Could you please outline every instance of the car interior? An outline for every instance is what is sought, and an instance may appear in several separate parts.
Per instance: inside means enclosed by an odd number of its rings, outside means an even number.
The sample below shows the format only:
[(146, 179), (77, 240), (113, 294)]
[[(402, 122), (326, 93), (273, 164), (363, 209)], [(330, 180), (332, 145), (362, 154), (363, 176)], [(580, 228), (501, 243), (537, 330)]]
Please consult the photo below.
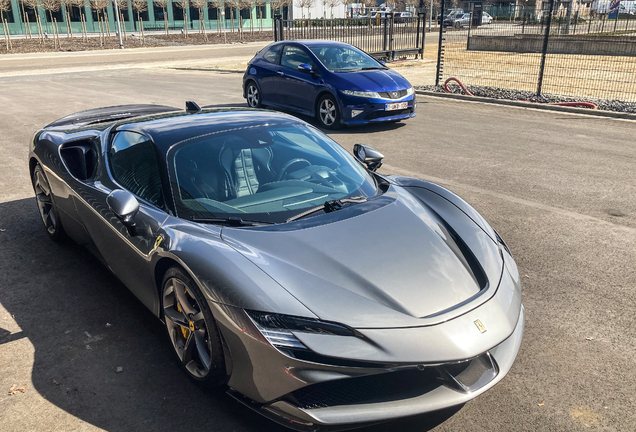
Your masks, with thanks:
[(187, 219), (217, 216), (229, 213), (236, 214), (286, 212), (316, 206), (327, 200), (339, 199), (358, 189), (360, 180), (354, 180), (352, 173), (347, 173), (333, 156), (306, 136), (292, 131), (272, 131), (260, 130), (231, 132), (205, 139), (179, 148), (174, 155), (174, 167), (176, 182), (176, 198), (179, 216)]

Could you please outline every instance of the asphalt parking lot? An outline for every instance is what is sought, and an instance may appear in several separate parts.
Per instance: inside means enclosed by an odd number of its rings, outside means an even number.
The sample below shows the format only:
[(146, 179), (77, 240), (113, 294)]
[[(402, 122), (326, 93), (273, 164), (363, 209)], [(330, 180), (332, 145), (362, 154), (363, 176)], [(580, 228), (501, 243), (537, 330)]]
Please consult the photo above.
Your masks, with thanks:
[[(523, 276), (526, 329), (522, 347), (511, 373), (492, 390), (459, 408), (370, 427), (368, 431), (574, 431), (583, 430), (634, 431), (636, 425), (636, 122), (426, 97), (419, 97), (418, 118), (394, 125), (346, 129), (329, 134), (349, 151), (356, 142), (371, 145), (387, 156), (381, 171), (424, 178), (445, 185), (475, 206), (507, 240)], [(48, 240), (37, 213), (27, 169), (28, 144), (36, 129), (66, 114), (93, 107), (134, 103), (155, 103), (184, 107), (184, 100), (195, 100), (201, 105), (242, 106), (241, 75), (153, 68), (127, 70), (74, 66), (74, 70), (32, 74), (6, 72), (0, 78), (0, 299), (0, 431), (285, 431), (219, 392), (201, 391), (178, 369), (161, 324), (122, 285), (85, 250), (72, 244), (58, 245)], [(24, 390), (8, 394), (13, 385)]]

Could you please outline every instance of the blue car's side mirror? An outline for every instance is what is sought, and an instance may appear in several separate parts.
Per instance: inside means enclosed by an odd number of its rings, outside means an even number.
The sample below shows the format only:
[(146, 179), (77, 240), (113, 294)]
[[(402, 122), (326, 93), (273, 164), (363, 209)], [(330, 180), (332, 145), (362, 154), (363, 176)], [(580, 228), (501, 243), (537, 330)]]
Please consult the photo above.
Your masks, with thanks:
[(306, 64), (299, 64), (297, 68), (298, 71), (306, 73), (312, 73), (312, 68), (310, 65)]

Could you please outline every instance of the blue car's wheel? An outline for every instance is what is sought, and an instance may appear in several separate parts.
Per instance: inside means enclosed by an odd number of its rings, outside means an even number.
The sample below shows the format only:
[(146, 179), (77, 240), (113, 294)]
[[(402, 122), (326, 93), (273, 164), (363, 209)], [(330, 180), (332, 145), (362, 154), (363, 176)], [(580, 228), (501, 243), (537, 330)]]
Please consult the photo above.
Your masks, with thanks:
[(336, 129), (340, 127), (340, 114), (337, 102), (332, 95), (327, 94), (321, 97), (317, 105), (317, 117), (322, 127), (329, 129)]
[(262, 106), (262, 101), (260, 92), (258, 88), (254, 82), (250, 81), (248, 84), (246, 91), (246, 96), (248, 105), (253, 108), (258, 108)]

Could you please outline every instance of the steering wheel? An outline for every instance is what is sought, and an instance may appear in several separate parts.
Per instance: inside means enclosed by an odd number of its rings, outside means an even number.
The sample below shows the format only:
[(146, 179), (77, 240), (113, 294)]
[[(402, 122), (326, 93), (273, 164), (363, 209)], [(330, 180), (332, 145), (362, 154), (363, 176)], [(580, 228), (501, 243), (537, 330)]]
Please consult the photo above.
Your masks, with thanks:
[(277, 180), (281, 181), (287, 172), (288, 168), (293, 165), (297, 163), (306, 163), (308, 167), (309, 166), (313, 165), (307, 160), (302, 158), (294, 158), (285, 163), (281, 170)]

